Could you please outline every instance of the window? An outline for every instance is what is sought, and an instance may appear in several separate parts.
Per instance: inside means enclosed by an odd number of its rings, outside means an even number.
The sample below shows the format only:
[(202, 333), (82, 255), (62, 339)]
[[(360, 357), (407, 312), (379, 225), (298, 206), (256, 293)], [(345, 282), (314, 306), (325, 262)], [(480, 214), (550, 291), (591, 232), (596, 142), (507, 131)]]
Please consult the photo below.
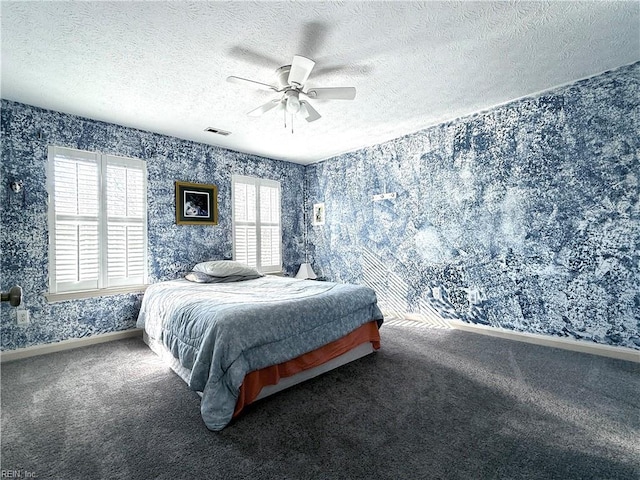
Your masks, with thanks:
[(233, 237), (234, 260), (256, 267), (261, 273), (270, 273), (281, 272), (282, 268), (281, 253), (281, 226), (280, 222), (281, 192), (280, 183), (275, 181), (243, 176), (234, 175), (232, 179)]
[(49, 227), (50, 233), (49, 272), (50, 294), (60, 294), (89, 291), (96, 295), (135, 290), (146, 283), (146, 168), (144, 161), (58, 147), (49, 147)]

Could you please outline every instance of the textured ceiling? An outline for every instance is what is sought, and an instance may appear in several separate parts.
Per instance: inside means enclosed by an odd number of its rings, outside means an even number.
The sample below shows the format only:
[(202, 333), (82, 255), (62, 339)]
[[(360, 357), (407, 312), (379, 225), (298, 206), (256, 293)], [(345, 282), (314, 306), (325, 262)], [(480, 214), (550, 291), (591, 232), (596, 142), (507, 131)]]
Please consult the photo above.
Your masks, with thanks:
[[(378, 143), (436, 124), (640, 60), (640, 2), (627, 2), (351, 2), (1, 2), (2, 98), (250, 153), (305, 164)], [(272, 84), (276, 67), (290, 63), (295, 53), (317, 61), (306, 86), (356, 86), (357, 94), (355, 101), (310, 101), (323, 117), (315, 122), (295, 121), (293, 134), (283, 128), (283, 114), (272, 111), (257, 119), (245, 114), (278, 95), (225, 81), (230, 74)], [(232, 132), (226, 137), (203, 132), (208, 126)]]

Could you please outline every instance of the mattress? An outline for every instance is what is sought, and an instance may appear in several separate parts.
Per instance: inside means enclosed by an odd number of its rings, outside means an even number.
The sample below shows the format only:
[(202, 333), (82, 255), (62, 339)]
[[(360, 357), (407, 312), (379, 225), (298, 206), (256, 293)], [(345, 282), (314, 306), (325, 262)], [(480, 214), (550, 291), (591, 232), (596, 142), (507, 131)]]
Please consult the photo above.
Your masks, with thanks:
[[(250, 404), (327, 372), (368, 355), (374, 352), (380, 348), (380, 339), (377, 322), (371, 322), (360, 327), (353, 332), (332, 343), (280, 364), (253, 371), (247, 374), (240, 388), (236, 405), (234, 410), (233, 417), (239, 416), (243, 409)], [(160, 341), (151, 338), (144, 332), (143, 340), (179, 377), (187, 383), (191, 372), (185, 368), (181, 366), (179, 362)]]
[(179, 280), (151, 285), (145, 293), (137, 325), (144, 329), (151, 344), (161, 345), (167, 359), (171, 357), (172, 366), (193, 390), (202, 392), (201, 412), (206, 425), (210, 430), (219, 430), (228, 424), (235, 412), (247, 374), (287, 362), (339, 340), (371, 321), (378, 327), (382, 322), (382, 315), (377, 305), (375, 292), (364, 286), (302, 280), (279, 277), (265, 277), (231, 284), (200, 284)]

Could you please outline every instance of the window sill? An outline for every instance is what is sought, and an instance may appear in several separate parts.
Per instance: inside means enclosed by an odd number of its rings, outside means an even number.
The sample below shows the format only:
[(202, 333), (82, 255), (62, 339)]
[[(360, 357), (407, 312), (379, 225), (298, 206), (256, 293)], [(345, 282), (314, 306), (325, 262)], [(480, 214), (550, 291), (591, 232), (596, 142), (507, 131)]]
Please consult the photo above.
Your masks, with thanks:
[(48, 293), (44, 295), (48, 303), (52, 303), (73, 300), (117, 295), (135, 293), (144, 293), (148, 285), (136, 285), (138, 286), (133, 286), (110, 288), (74, 292), (54, 293)]

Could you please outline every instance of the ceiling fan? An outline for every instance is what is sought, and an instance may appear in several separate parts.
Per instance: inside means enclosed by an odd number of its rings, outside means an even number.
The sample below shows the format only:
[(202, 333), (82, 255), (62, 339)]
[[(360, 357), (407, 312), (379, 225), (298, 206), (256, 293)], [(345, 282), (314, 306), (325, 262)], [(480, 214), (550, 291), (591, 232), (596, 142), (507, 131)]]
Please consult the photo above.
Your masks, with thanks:
[(286, 65), (276, 69), (276, 86), (235, 76), (226, 77), (228, 82), (242, 84), (247, 84), (262, 89), (269, 90), (283, 94), (278, 98), (274, 99), (249, 112), (249, 116), (258, 117), (273, 109), (284, 111), (285, 123), (287, 114), (291, 115), (292, 121), (294, 116), (301, 114), (309, 123), (317, 120), (322, 117), (311, 105), (308, 101), (301, 99), (301, 95), (310, 99), (327, 100), (354, 100), (357, 90), (353, 87), (305, 88), (305, 84), (315, 64), (314, 61), (299, 55), (295, 55), (291, 65)]

